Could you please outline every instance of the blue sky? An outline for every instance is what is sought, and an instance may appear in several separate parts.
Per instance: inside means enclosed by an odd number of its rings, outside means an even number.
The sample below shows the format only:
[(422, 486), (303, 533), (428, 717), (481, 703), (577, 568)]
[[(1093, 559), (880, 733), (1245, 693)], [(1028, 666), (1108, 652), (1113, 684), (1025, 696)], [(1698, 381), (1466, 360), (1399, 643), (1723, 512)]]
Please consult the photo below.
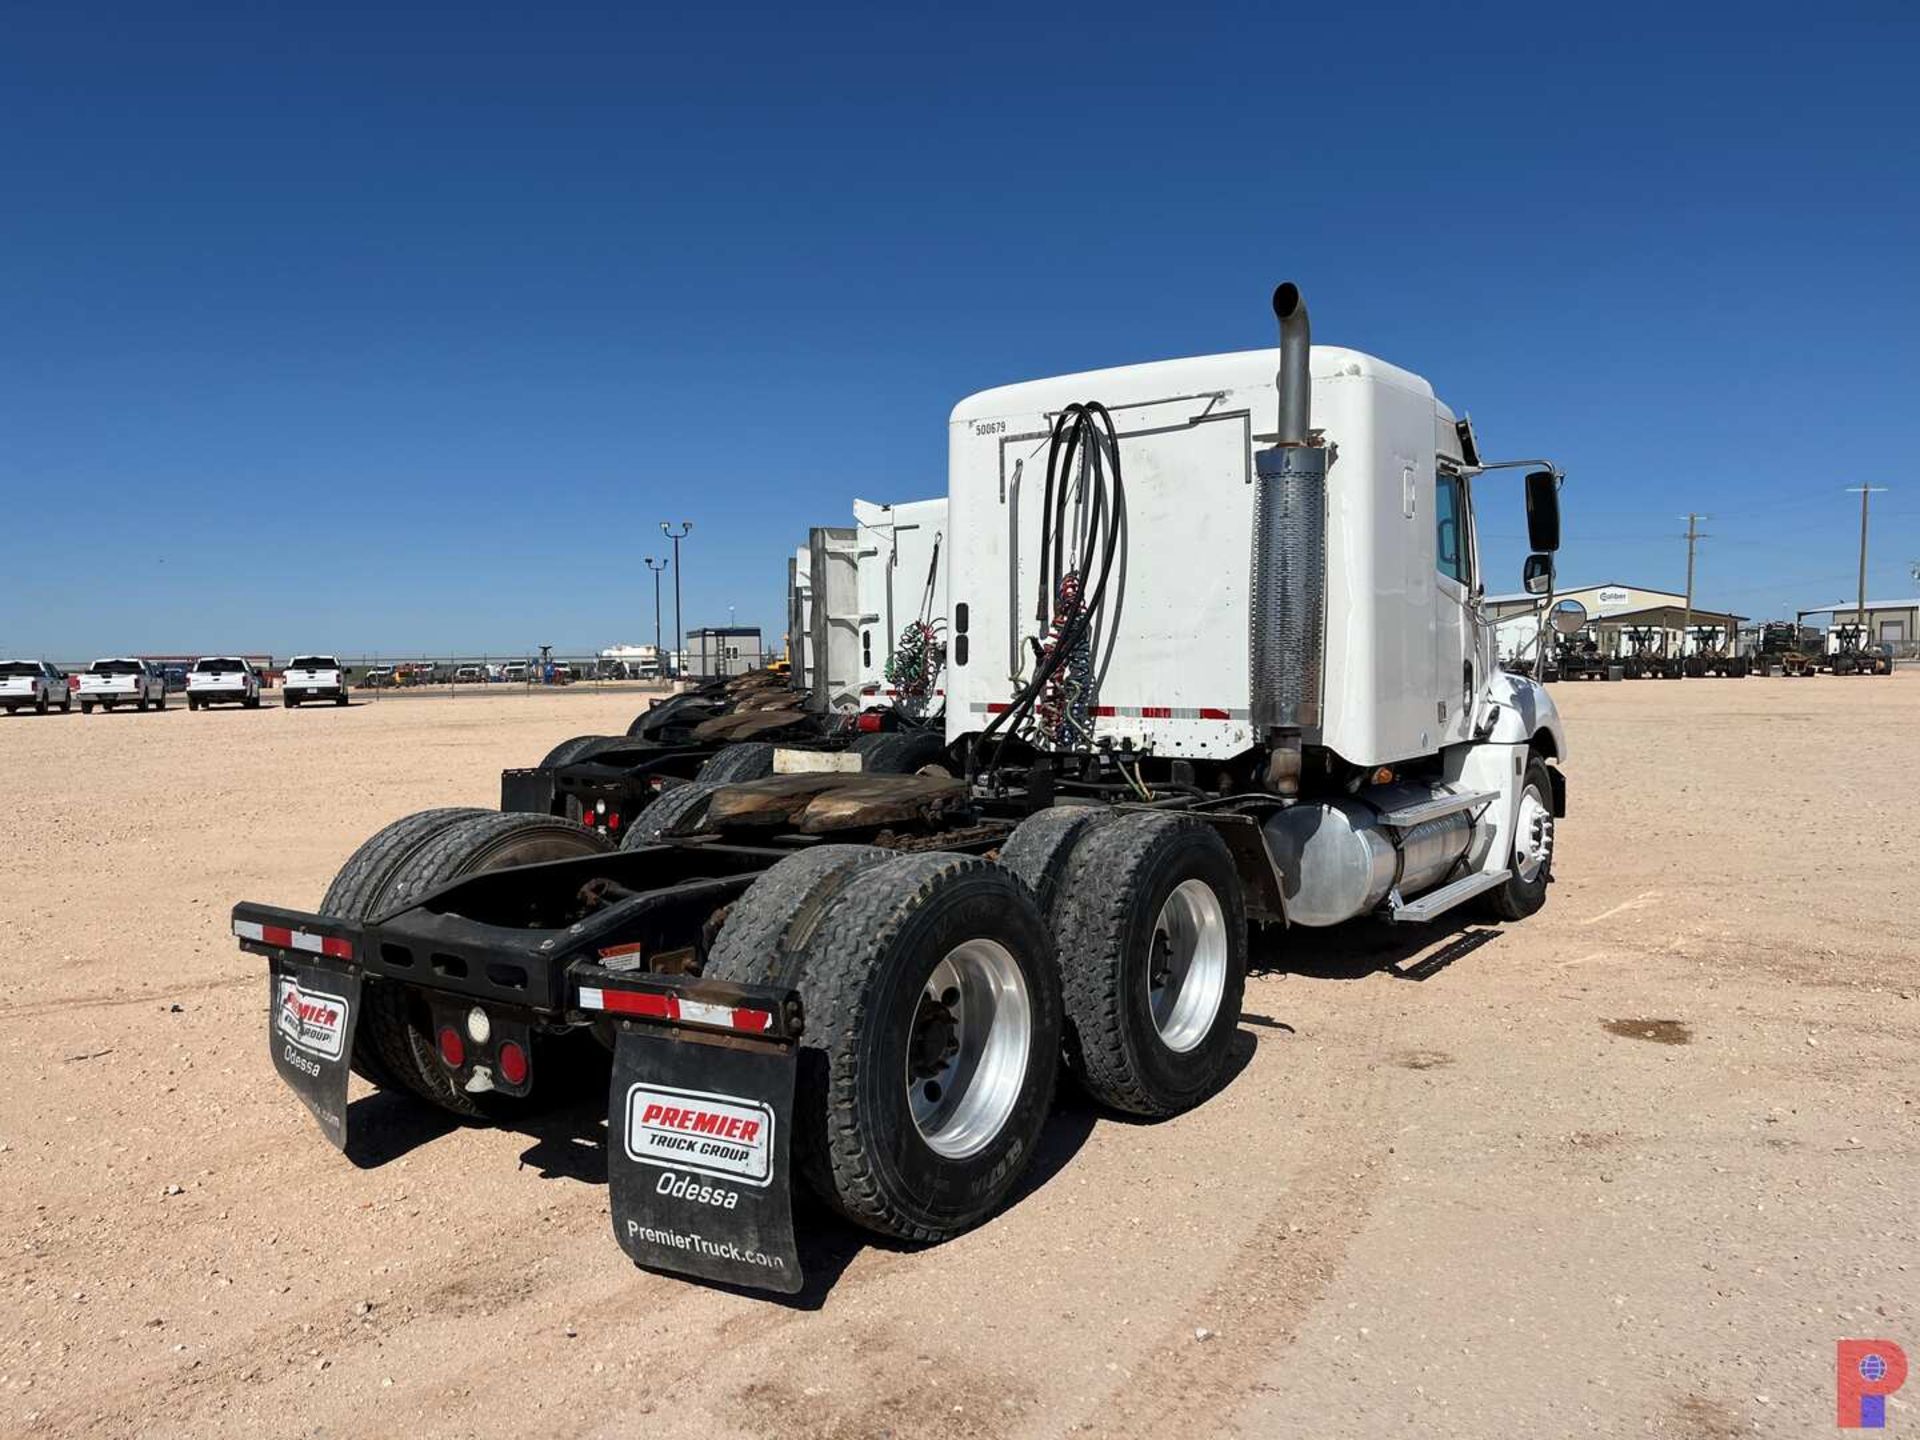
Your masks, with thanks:
[[(1859, 482), (1879, 484), (1870, 590), (1907, 595), (1920, 546), (1920, 475), (1912, 468), (1920, 355), (1920, 27), (1910, 6), (1460, 8), (1108, 5), (1049, 18), (1034, 7), (284, 6), (103, 6), (9, 7), (0, 59), (0, 501), (0, 650), (78, 658), (106, 650), (587, 648), (650, 635), (659, 519), (687, 520), (686, 623), (782, 623), (783, 559), (810, 523), (844, 523), (851, 498), (915, 499), (944, 489), (945, 415), (969, 391), (1040, 374), (1270, 343), (1270, 285), (1301, 281), (1321, 340), (1361, 347), (1428, 375), (1498, 454), (1552, 454), (1569, 469), (1562, 581), (1681, 582), (1686, 510), (1710, 513), (1696, 581), (1701, 600), (1758, 616), (1852, 592)], [(1521, 559), (1519, 500), (1485, 486), (1491, 589), (1514, 589)]]

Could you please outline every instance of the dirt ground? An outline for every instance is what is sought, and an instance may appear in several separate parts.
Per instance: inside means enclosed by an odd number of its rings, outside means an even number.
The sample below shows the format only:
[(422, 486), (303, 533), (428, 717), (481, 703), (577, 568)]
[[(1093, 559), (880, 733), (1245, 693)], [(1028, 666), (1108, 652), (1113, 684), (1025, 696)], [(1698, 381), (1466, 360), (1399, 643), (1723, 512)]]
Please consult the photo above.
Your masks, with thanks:
[[(1065, 1103), (1023, 1198), (984, 1228), (933, 1251), (899, 1250), (814, 1218), (804, 1255), (815, 1283), (791, 1306), (635, 1271), (609, 1234), (601, 1113), (565, 1113), (524, 1131), (452, 1127), (398, 1100), (355, 1090), (356, 1159), (334, 1152), (270, 1068), (262, 961), (239, 953), (227, 930), (235, 899), (310, 906), (357, 841), (394, 817), (429, 805), (497, 803), (497, 773), (576, 733), (624, 729), (636, 697), (569, 693), (312, 709), (0, 718), (0, 1284), (0, 1434), (28, 1436), (782, 1436), (1809, 1435), (1833, 1426), (1834, 1340), (1885, 1336), (1920, 1361), (1920, 966), (1913, 883), (1920, 828), (1920, 672), (1892, 678), (1562, 684), (1572, 797), (1547, 910), (1524, 925), (1294, 932), (1257, 945), (1238, 1078), (1212, 1102), (1169, 1124), (1140, 1125)], [(1894, 1431), (1920, 1425), (1919, 1378), (1888, 1405)]]

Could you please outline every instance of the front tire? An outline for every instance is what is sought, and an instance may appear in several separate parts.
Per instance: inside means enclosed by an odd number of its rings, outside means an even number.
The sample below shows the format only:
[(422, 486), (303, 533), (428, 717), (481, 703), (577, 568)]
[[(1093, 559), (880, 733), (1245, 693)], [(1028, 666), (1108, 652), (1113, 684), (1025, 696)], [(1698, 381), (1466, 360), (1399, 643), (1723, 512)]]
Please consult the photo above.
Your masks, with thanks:
[(1542, 908), (1550, 882), (1555, 838), (1551, 780), (1545, 760), (1537, 753), (1531, 756), (1523, 773), (1521, 794), (1517, 809), (1509, 880), (1483, 897), (1481, 910), (1492, 917), (1510, 922), (1525, 919)]

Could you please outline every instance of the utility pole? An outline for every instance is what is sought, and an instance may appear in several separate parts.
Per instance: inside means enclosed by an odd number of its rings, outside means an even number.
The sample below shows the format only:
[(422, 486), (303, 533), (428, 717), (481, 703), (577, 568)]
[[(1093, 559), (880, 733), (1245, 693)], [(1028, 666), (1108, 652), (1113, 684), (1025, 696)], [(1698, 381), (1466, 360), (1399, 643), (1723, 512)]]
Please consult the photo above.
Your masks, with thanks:
[(673, 543), (673, 562), (675, 577), (676, 605), (676, 622), (675, 673), (678, 674), (678, 658), (682, 652), (684, 643), (681, 604), (682, 589), (680, 559), (680, 541), (689, 534), (692, 528), (691, 522), (681, 522), (678, 534), (665, 522), (661, 522), (662, 531)]
[[(1687, 516), (1689, 529), (1686, 536), (1688, 547), (1684, 618), (1681, 639), (1681, 654), (1683, 658), (1692, 627), (1695, 563), (1695, 550), (1697, 542), (1711, 536), (1697, 530), (1698, 521), (1711, 517), (1691, 512)], [(1684, 674), (1684, 659), (1682, 669)]]
[(1859, 628), (1859, 646), (1864, 651), (1868, 638), (1868, 623), (1865, 599), (1868, 544), (1868, 512), (1870, 493), (1883, 493), (1886, 487), (1861, 486), (1847, 487), (1849, 493), (1857, 491), (1861, 496), (1860, 541), (1856, 622)]
[(655, 630), (657, 678), (664, 678), (666, 670), (665, 658), (661, 652), (661, 599), (660, 574), (667, 567), (668, 561), (663, 558), (657, 561), (650, 557), (644, 557), (643, 562), (653, 575), (655, 586)]

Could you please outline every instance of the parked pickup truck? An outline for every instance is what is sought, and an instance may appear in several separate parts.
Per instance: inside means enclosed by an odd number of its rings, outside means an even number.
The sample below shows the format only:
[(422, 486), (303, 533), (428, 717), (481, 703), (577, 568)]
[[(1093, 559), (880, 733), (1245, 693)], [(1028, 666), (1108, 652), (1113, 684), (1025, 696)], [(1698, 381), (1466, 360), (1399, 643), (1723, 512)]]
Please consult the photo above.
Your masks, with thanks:
[(187, 696), (189, 709), (198, 709), (221, 703), (238, 703), (248, 708), (259, 708), (262, 678), (245, 657), (202, 657), (196, 661), (188, 677)]
[(283, 676), (284, 708), (296, 708), (305, 701), (331, 700), (338, 707), (350, 703), (346, 685), (346, 673), (335, 656), (315, 655), (296, 656), (288, 664)]
[(142, 712), (149, 708), (166, 709), (165, 681), (160, 666), (150, 661), (123, 657), (98, 659), (80, 676), (79, 697), (83, 713), (91, 713), (97, 704), (110, 712), (119, 704), (130, 704)]
[(65, 675), (56, 667), (44, 660), (0, 660), (0, 704), (9, 715), (28, 707), (43, 715), (57, 700), (62, 711), (71, 711), (72, 697)]

